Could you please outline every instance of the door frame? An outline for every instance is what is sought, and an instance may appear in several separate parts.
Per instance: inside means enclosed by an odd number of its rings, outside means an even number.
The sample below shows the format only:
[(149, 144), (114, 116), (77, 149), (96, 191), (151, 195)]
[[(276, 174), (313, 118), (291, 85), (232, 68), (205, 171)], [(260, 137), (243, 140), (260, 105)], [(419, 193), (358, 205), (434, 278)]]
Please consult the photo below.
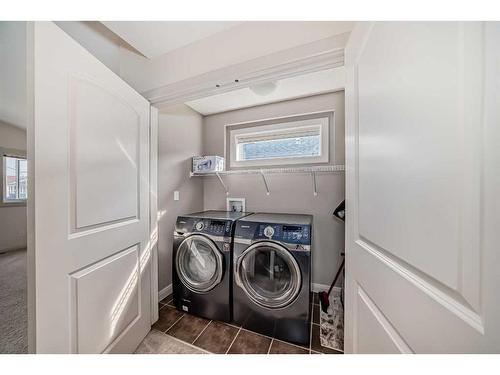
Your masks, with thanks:
[(158, 203), (158, 153), (158, 135), (159, 113), (158, 109), (150, 105), (150, 161), (149, 172), (150, 192), (149, 196), (150, 202), (150, 235), (151, 257), (151, 326), (159, 319), (158, 303), (159, 301), (158, 286)]

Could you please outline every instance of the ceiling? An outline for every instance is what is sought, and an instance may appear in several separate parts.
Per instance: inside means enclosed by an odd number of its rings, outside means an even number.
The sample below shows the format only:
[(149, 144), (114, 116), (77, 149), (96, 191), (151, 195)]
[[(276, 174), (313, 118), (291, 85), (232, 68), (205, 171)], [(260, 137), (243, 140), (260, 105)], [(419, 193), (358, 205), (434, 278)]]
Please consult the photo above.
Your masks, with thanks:
[(233, 27), (242, 22), (216, 21), (111, 21), (103, 21), (102, 23), (145, 56), (150, 59), (159, 56), (176, 49)]
[(336, 91), (344, 89), (345, 83), (345, 68), (343, 67), (333, 68), (283, 79), (275, 82), (276, 86), (275, 90), (267, 94), (261, 95), (248, 87), (191, 101), (184, 103), (202, 115), (208, 115), (260, 105), (324, 93)]

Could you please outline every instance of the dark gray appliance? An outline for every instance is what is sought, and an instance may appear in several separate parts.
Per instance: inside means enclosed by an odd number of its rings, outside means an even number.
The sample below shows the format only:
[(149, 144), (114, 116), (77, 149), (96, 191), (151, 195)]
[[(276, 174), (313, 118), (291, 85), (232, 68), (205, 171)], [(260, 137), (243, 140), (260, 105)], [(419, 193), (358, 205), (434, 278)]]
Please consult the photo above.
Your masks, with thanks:
[(180, 310), (209, 319), (231, 321), (231, 300), (232, 278), (231, 268), (232, 260), (232, 240), (235, 221), (248, 214), (243, 213), (219, 211), (206, 211), (180, 216), (178, 217), (175, 228), (173, 246), (173, 298), (175, 306)]
[(310, 340), (310, 299), (312, 216), (307, 215), (257, 213), (245, 217), (237, 221), (234, 236), (233, 259), (233, 320), (247, 329), (279, 339), (307, 345)]

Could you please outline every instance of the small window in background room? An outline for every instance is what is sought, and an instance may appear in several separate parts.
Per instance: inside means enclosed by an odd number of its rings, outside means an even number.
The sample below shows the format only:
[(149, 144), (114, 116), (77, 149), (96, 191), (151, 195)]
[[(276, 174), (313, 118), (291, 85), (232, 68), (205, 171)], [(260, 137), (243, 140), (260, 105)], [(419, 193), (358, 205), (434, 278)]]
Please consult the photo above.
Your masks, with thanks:
[(3, 187), (4, 185), (3, 194), (3, 202), (8, 203), (25, 202), (27, 199), (27, 160), (19, 157), (5, 156), (3, 158)]
[(248, 124), (240, 124), (229, 129), (229, 154), (231, 167), (254, 167), (282, 165), (327, 163), (329, 159), (329, 125), (331, 114), (321, 114), (321, 117), (303, 118), (307, 116), (299, 116), (275, 121), (271, 124), (267, 122), (260, 125), (256, 123)]

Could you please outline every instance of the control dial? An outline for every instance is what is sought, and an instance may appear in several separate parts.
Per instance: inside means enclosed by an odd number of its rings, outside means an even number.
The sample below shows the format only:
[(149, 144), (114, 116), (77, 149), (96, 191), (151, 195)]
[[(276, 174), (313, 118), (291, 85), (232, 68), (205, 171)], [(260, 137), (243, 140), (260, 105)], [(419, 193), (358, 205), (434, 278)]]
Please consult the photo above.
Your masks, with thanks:
[(269, 238), (271, 238), (274, 234), (275, 232), (273, 227), (269, 226), (267, 226), (264, 230), (264, 235)]
[(204, 223), (200, 221), (201, 222), (196, 223), (196, 227), (195, 225), (196, 230), (200, 231), (204, 229)]

